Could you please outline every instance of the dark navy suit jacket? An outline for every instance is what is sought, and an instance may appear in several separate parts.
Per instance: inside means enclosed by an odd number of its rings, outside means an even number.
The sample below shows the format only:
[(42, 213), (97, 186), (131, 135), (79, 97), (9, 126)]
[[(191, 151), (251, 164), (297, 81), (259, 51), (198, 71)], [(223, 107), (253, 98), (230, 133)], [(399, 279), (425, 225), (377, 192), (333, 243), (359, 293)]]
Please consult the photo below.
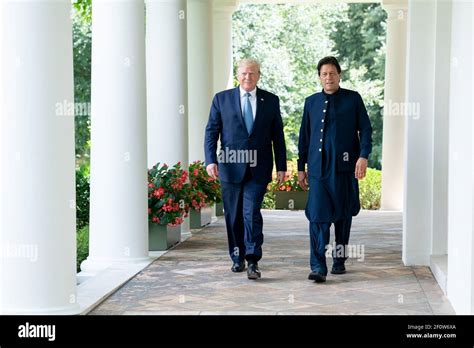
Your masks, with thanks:
[[(214, 163), (218, 164), (220, 181), (232, 183), (242, 183), (249, 163), (228, 163), (233, 162), (229, 153), (243, 153), (243, 150), (255, 150), (256, 158), (255, 166), (250, 165), (252, 177), (259, 183), (266, 184), (271, 181), (273, 166), (273, 157), (272, 144), (275, 155), (275, 160), (277, 171), (286, 171), (286, 149), (279, 100), (277, 96), (264, 90), (257, 88), (256, 98), (257, 100), (256, 115), (251, 133), (249, 135), (242, 116), (239, 87), (223, 91), (216, 94), (213, 99), (209, 117), (205, 132), (205, 157), (207, 165)], [(227, 156), (217, 156), (217, 143), (220, 136), (221, 151), (227, 152)]]
[[(334, 96), (334, 105), (330, 106), (335, 109), (336, 119), (337, 171), (355, 171), (355, 166), (359, 157), (367, 158), (371, 152), (372, 148), (372, 128), (363, 100), (358, 92), (341, 88)], [(324, 125), (326, 102), (326, 97), (324, 93), (320, 92), (312, 95), (306, 98), (299, 138), (299, 150), (298, 171), (304, 171), (306, 162), (308, 165), (308, 175), (314, 176), (318, 177), (321, 173), (322, 159), (322, 152), (318, 150), (321, 146), (320, 139), (323, 139)]]

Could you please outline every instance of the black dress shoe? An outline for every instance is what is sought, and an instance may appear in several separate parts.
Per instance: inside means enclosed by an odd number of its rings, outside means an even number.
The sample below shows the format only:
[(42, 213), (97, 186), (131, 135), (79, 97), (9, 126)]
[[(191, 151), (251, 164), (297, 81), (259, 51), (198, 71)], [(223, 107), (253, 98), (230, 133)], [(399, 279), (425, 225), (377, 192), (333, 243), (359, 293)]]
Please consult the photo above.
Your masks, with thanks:
[(331, 272), (331, 274), (342, 274), (346, 273), (346, 270), (344, 265), (339, 265), (341, 266), (333, 266)]
[(245, 269), (245, 261), (240, 261), (242, 262), (234, 262), (234, 263), (231, 269), (233, 273), (234, 272), (243, 272)]
[(326, 280), (326, 276), (318, 272), (311, 272), (308, 277), (309, 280), (313, 280), (318, 283), (325, 282)]
[(261, 278), (261, 273), (258, 268), (258, 264), (256, 263), (249, 263), (248, 266), (247, 273), (248, 279), (255, 280), (259, 278)]

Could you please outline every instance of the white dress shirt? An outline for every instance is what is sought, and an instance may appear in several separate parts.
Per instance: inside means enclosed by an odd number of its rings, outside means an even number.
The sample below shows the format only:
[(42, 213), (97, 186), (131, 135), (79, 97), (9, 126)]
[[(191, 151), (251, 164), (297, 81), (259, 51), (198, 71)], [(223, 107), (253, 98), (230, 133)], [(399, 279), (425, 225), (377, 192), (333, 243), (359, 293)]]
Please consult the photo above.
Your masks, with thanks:
[[(247, 93), (251, 93), (250, 100), (253, 116), (253, 118), (255, 122), (256, 112), (257, 103), (256, 100), (256, 88), (255, 88), (251, 91)], [(239, 86), (240, 92), (241, 108), (242, 114), (243, 116), (244, 110), (245, 105), (248, 98), (244, 95), (248, 92), (241, 88)]]

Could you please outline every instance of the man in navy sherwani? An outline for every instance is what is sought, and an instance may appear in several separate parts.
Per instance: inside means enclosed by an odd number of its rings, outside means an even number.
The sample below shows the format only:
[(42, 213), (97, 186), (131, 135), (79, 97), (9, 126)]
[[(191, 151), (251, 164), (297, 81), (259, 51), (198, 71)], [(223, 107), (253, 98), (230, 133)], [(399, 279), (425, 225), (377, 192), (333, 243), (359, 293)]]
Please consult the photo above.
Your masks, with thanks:
[[(329, 240), (329, 233), (331, 224), (335, 225), (335, 237), (336, 247), (332, 252), (333, 259), (332, 274), (342, 274), (346, 272), (345, 265), (352, 219), (360, 210), (358, 180), (363, 179), (366, 173), (368, 158), (372, 148), (372, 128), (362, 97), (355, 91), (339, 88), (341, 69), (336, 57), (324, 57), (318, 64), (317, 68), (323, 91), (306, 98), (299, 138), (298, 180), (302, 188), (306, 189), (309, 180), (309, 195), (305, 213), (310, 223), (310, 260), (311, 272), (308, 278), (317, 282), (326, 282), (327, 270), (325, 253)], [(308, 167), (305, 172), (306, 163)]]
[[(205, 133), (205, 155), (208, 173), (211, 177), (220, 179), (224, 208), (230, 258), (233, 260), (232, 272), (241, 272), (245, 270), (245, 259), (248, 263), (247, 273), (248, 279), (257, 279), (262, 276), (257, 264), (262, 256), (263, 232), (263, 221), (260, 209), (267, 186), (272, 179), (273, 159), (273, 150), (275, 154), (277, 177), (280, 183), (284, 180), (286, 172), (286, 149), (278, 96), (257, 87), (257, 83), (260, 77), (260, 65), (256, 60), (246, 59), (239, 63), (237, 76), (240, 86), (217, 93), (213, 99), (208, 122)], [(221, 144), (220, 154), (216, 154), (219, 137)]]

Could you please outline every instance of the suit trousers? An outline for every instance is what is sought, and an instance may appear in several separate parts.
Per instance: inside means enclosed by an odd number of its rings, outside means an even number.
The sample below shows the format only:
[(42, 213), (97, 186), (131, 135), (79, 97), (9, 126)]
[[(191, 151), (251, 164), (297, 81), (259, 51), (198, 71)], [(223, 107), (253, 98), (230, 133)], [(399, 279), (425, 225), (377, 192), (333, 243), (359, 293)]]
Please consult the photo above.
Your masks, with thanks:
[(241, 183), (235, 183), (221, 182), (221, 187), (228, 240), (229, 254), (233, 262), (240, 262), (245, 259), (250, 262), (258, 262), (262, 256), (263, 232), (263, 219), (260, 211), (263, 198), (267, 188), (267, 184), (257, 183), (252, 176), (248, 167), (244, 179)]
[[(318, 272), (324, 275), (327, 275), (326, 254), (326, 247), (329, 243), (330, 235), (330, 229), (331, 223), (310, 223), (310, 264), (312, 272)], [(350, 232), (352, 220), (352, 216), (350, 218), (339, 220), (334, 223), (335, 227), (335, 240), (336, 248), (332, 249), (333, 266), (342, 266), (348, 257), (347, 253), (345, 251), (349, 241)]]

